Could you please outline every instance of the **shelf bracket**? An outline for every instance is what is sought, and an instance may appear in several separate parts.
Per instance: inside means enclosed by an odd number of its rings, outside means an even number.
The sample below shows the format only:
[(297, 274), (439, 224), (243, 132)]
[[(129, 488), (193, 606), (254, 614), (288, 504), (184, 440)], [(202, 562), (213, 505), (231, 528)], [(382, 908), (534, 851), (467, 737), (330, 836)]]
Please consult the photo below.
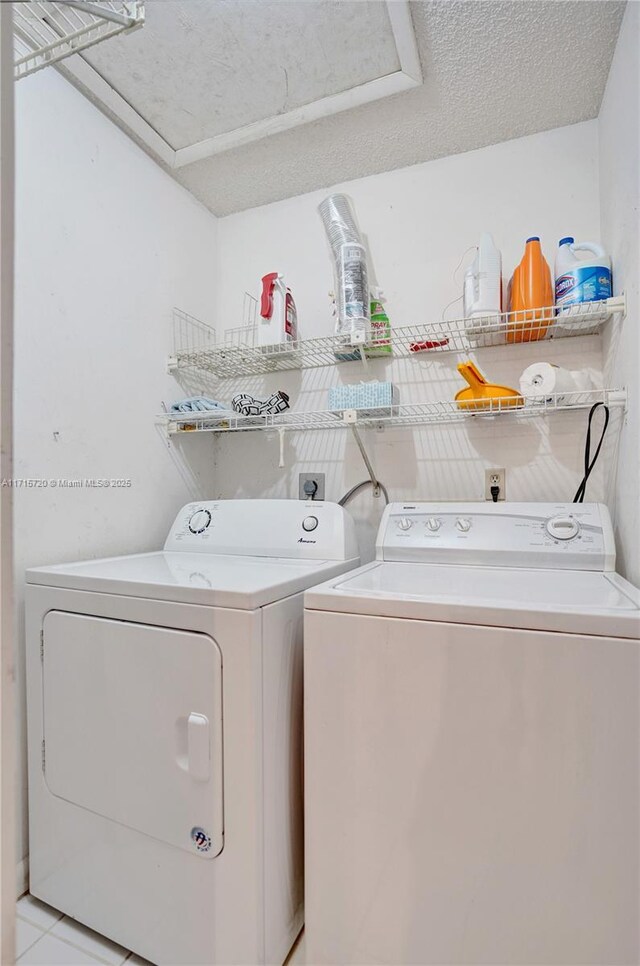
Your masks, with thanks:
[(370, 477), (373, 489), (373, 494), (376, 498), (380, 496), (380, 485), (371, 462), (368, 455), (357, 426), (357, 410), (345, 410), (343, 414), (343, 420), (350, 428), (353, 436), (358, 447)]
[(611, 309), (613, 313), (620, 313), (621, 318), (625, 320), (627, 313), (627, 306), (626, 293), (623, 291), (619, 296), (615, 296), (609, 299), (607, 303), (611, 305)]

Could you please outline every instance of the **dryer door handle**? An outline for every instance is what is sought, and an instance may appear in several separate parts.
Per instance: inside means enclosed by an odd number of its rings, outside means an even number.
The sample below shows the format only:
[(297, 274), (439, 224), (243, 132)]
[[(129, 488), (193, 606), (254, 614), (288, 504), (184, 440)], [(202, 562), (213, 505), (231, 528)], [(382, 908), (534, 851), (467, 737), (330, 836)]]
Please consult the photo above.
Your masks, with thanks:
[(187, 725), (187, 737), (188, 771), (192, 778), (199, 781), (208, 781), (210, 777), (210, 731), (208, 718), (204, 715), (192, 711), (189, 715)]

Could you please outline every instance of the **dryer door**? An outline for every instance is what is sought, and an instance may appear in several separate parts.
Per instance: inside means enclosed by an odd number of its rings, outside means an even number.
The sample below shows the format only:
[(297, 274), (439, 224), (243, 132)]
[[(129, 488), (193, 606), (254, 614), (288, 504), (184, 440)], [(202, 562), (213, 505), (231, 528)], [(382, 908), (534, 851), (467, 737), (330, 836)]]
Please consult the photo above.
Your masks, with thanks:
[(51, 794), (170, 844), (207, 858), (217, 855), (223, 848), (222, 714), (222, 658), (216, 642), (205, 634), (50, 610), (43, 623), (44, 774)]

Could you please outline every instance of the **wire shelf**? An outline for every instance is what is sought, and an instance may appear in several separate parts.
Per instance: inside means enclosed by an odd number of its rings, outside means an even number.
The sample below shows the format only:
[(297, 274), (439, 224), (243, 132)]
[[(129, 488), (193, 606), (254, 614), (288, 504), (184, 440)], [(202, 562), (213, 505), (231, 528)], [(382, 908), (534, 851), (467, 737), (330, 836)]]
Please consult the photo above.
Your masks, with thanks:
[[(566, 315), (558, 316), (556, 307), (545, 308), (526, 313), (501, 313), (478, 318), (415, 324), (401, 327), (392, 326), (390, 338), (371, 342), (364, 349), (365, 359), (382, 356), (390, 359), (389, 346), (393, 357), (425, 357), (444, 352), (468, 353), (482, 347), (525, 343), (594, 333), (615, 313), (625, 313), (624, 295), (601, 301), (582, 304)], [(271, 372), (325, 367), (362, 358), (359, 349), (347, 346), (337, 335), (303, 340), (285, 346), (257, 347), (252, 344), (236, 344), (232, 343), (176, 346), (168, 368), (173, 372), (188, 369), (199, 369), (222, 379), (264, 374)]]
[(13, 4), (14, 58), (14, 71), (16, 80), (82, 51), (102, 41), (124, 32), (129, 32), (142, 26), (144, 22), (144, 0), (22, 0)]
[(467, 419), (483, 420), (509, 416), (519, 419), (553, 415), (555, 413), (590, 409), (595, 403), (602, 402), (611, 407), (626, 407), (626, 393), (622, 390), (601, 389), (549, 395), (543, 402), (525, 400), (522, 406), (514, 406), (512, 400), (501, 398), (483, 400), (483, 409), (474, 411), (461, 409), (453, 399), (410, 405), (393, 406), (379, 414), (360, 415), (356, 409), (337, 414), (330, 411), (308, 412), (290, 411), (279, 414), (267, 414), (256, 416), (245, 416), (232, 412), (163, 413), (158, 417), (170, 435), (190, 433), (220, 433), (267, 430), (301, 431), (330, 430), (354, 426), (361, 428), (376, 428), (414, 426), (449, 423)]

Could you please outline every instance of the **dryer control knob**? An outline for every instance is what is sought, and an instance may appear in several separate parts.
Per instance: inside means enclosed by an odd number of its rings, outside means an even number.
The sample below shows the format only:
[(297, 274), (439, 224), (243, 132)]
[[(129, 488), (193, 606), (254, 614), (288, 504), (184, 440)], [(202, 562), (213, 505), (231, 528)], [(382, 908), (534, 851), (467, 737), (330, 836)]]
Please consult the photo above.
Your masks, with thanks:
[(441, 521), (434, 517), (429, 517), (426, 523), (427, 529), (432, 532), (437, 532), (441, 526)]
[(455, 525), (458, 530), (462, 532), (468, 532), (471, 527), (471, 521), (467, 518), (459, 517), (456, 521)]
[(410, 529), (412, 525), (412, 520), (406, 517), (402, 517), (398, 522), (398, 528), (401, 530), (406, 531)]
[(302, 521), (302, 526), (305, 531), (310, 532), (316, 529), (318, 525), (318, 518), (314, 516), (308, 516)]
[(547, 520), (546, 525), (546, 529), (549, 535), (555, 539), (560, 540), (569, 540), (574, 538), (580, 533), (580, 525), (572, 516), (558, 515)]
[(211, 520), (211, 513), (207, 510), (202, 508), (195, 511), (191, 516), (188, 524), (190, 532), (196, 534), (204, 532), (210, 524)]

